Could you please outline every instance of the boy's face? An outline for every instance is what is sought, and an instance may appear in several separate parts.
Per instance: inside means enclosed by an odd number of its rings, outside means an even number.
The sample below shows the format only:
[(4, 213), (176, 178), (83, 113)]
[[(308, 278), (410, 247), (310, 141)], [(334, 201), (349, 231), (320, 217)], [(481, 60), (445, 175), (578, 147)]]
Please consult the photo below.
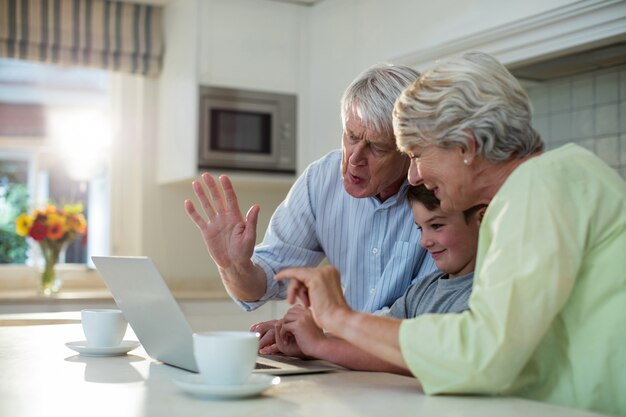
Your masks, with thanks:
[(478, 214), (473, 214), (467, 223), (462, 212), (445, 213), (439, 208), (433, 211), (428, 210), (424, 205), (418, 202), (412, 202), (411, 205), (416, 225), (421, 228), (421, 246), (428, 250), (433, 258), (439, 270), (447, 273), (452, 277), (466, 275), (474, 270), (478, 239), (479, 223)]

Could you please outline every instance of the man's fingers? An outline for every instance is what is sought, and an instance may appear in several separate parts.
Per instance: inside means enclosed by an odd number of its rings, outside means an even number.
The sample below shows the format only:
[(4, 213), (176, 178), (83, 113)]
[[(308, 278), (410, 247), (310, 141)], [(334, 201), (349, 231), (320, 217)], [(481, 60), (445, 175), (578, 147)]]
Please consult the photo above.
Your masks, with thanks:
[(215, 216), (215, 211), (208, 198), (204, 189), (199, 181), (195, 180), (192, 182), (192, 186), (194, 193), (199, 200), (202, 207), (209, 220)]
[(207, 173), (203, 173), (201, 177), (208, 190), (212, 200), (211, 202), (213, 206), (215, 212), (219, 214), (225, 212), (226, 210), (223, 196), (215, 180), (211, 175)]
[(246, 228), (245, 230), (246, 238), (251, 241), (256, 241), (256, 233), (257, 227), (258, 217), (260, 210), (260, 206), (255, 203), (248, 211), (246, 215)]
[(272, 320), (270, 321), (262, 322), (254, 324), (250, 327), (250, 331), (258, 333), (260, 337), (259, 340), (259, 345), (261, 348), (274, 343), (274, 328), (277, 320)]
[(229, 177), (225, 175), (221, 175), (219, 178), (219, 181), (224, 192), (225, 203), (228, 210), (238, 212), (236, 213), (241, 213), (241, 211), (238, 204), (238, 200), (235, 192)]
[(188, 215), (197, 227), (199, 227), (202, 231), (206, 224), (204, 220), (199, 214), (196, 210), (194, 205), (192, 201), (190, 200), (185, 200), (184, 203), (185, 210)]
[(262, 335), (264, 332), (264, 324), (267, 322), (259, 322), (251, 325), (249, 329), (250, 332), (260, 333)]

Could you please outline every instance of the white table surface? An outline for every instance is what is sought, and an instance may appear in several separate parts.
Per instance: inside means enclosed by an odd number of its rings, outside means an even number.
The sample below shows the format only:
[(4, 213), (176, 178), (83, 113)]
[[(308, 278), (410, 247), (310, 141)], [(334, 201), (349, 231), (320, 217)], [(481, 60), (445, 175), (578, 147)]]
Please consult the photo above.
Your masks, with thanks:
[[(210, 400), (193, 397), (180, 390), (171, 380), (189, 373), (151, 360), (141, 347), (124, 356), (104, 358), (85, 357), (77, 354), (65, 346), (64, 342), (84, 340), (80, 324), (57, 324), (53, 325), (5, 326), (0, 328), (0, 416), (33, 417), (61, 416), (65, 417), (132, 416), (175, 416), (273, 416), (413, 416), (487, 417), (494, 416), (556, 416), (579, 417), (598, 415), (583, 411), (514, 398), (469, 396), (425, 396), (416, 379), (383, 373), (353, 372), (349, 371), (301, 376), (283, 376), (280, 383), (258, 397), (238, 400)], [(133, 338), (132, 329), (125, 338)]]

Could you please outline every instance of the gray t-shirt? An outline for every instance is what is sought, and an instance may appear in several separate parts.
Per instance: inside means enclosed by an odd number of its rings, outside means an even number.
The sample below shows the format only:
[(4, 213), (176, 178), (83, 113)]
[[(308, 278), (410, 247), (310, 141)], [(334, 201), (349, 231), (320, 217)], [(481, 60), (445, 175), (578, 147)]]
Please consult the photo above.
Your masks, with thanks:
[(471, 293), (474, 273), (473, 272), (464, 276), (455, 278), (449, 278), (447, 273), (437, 271), (417, 281), (410, 286), (400, 298), (396, 300), (389, 310), (384, 312), (385, 316), (403, 319), (413, 318), (420, 315), (428, 313), (459, 313), (468, 309), (468, 300)]

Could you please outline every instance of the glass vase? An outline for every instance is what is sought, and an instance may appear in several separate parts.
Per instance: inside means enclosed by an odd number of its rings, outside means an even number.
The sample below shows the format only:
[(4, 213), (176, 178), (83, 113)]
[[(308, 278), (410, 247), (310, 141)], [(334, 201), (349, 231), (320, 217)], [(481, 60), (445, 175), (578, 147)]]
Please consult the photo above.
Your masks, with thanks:
[(43, 265), (40, 276), (40, 293), (44, 295), (49, 296), (58, 292), (62, 285), (62, 280), (57, 267), (66, 247), (66, 244), (61, 242), (40, 242), (40, 246), (43, 257)]

